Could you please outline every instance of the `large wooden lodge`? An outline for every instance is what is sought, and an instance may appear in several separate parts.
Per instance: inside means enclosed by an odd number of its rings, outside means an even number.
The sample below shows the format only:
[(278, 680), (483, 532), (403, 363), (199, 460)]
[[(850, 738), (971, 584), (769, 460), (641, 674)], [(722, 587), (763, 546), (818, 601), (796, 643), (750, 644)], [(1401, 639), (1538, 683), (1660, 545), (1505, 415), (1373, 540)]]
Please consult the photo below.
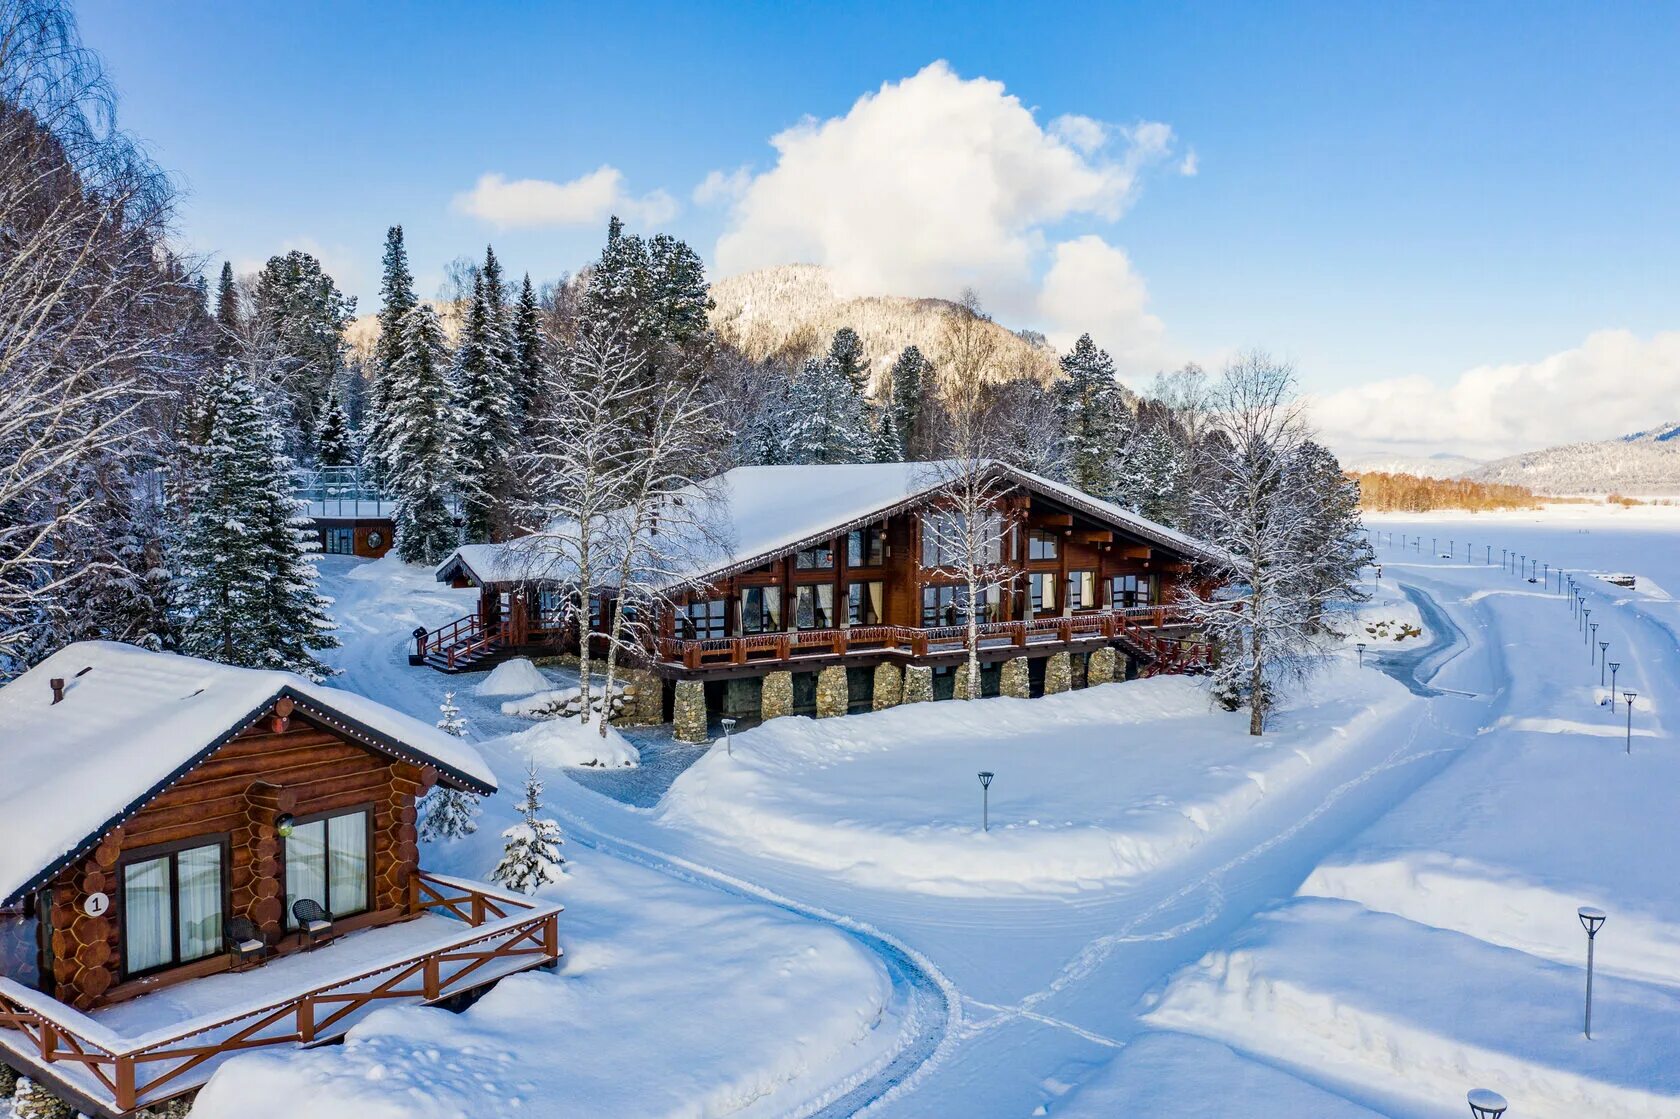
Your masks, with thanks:
[[(714, 507), (720, 546), (668, 588), (674, 605), (655, 621), (640, 653), (640, 705), (648, 721), (673, 720), (679, 738), (704, 740), (708, 716), (767, 718), (793, 713), (838, 714), (951, 695), (966, 652), (965, 586), (923, 527), (941, 509), (945, 472), (930, 463), (738, 467), (700, 489)], [(1160, 672), (1200, 671), (1210, 655), (1176, 602), (1181, 585), (1210, 579), (1211, 554), (1195, 540), (1068, 486), (1003, 464), (991, 465), (1004, 484), (998, 513), (1009, 527), (1002, 551), (1012, 576), (984, 602), (981, 629), (982, 693), (1025, 695)], [(541, 541), (529, 537), (500, 544), (462, 546), (437, 569), (438, 580), (480, 590), (476, 611), (435, 630), (418, 632), (411, 660), (448, 672), (485, 668), (510, 655), (563, 655), (577, 650), (575, 594), (561, 565), (545, 566)], [(617, 605), (610, 587), (589, 605), (596, 629)]]
[(375, 702), (285, 673), (239, 669), (113, 643), (87, 642), (65, 647), (0, 692), (0, 1058), (90, 1114), (118, 1117), (201, 1086), (225, 1057), (254, 1047), (330, 1042), (373, 1009), (396, 1002), (440, 1003), (559, 957), (555, 905), (422, 870), (417, 857), (416, 800), (435, 784), (485, 795), (496, 790), (493, 775), (470, 745)]

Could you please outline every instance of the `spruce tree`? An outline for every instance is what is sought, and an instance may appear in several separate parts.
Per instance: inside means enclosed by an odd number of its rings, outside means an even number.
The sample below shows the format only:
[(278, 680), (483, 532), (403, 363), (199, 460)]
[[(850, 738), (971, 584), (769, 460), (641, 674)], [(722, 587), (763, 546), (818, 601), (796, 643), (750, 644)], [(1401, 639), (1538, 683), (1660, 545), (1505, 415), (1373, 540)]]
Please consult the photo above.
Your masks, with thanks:
[(1073, 350), (1061, 358), (1061, 368), (1066, 377), (1060, 386), (1063, 433), (1069, 449), (1071, 481), (1079, 488), (1097, 497), (1115, 497), (1118, 474), (1114, 461), (1124, 405), (1110, 356), (1097, 348), (1088, 333), (1079, 338)]
[[(438, 785), (427, 794), (420, 805), (419, 838), (431, 842), (468, 836), (477, 831), (478, 798), (471, 793)], [(436, 724), (438, 728), (455, 737), (465, 737), (466, 724), (457, 705), (454, 692), (446, 692), (440, 708), (440, 717)]]
[(866, 395), (869, 387), (869, 361), (865, 356), (861, 339), (851, 327), (842, 327), (834, 334), (827, 357), (847, 379), (860, 396)]
[(803, 464), (851, 463), (870, 456), (873, 438), (867, 419), (867, 405), (852, 382), (835, 362), (825, 359), (807, 361), (793, 387), (787, 439), (790, 461)]
[(354, 437), (336, 380), (329, 388), (315, 437), (315, 455), (317, 464), (322, 467), (351, 466), (356, 460)]
[(402, 226), (396, 225), (388, 229), (383, 257), (381, 289), (381, 307), (378, 313), (379, 334), (374, 346), (369, 371), (372, 387), (367, 418), (365, 422), (366, 438), (365, 455), (376, 477), (383, 478), (388, 417), (391, 406), (389, 381), (401, 351), (404, 319), (410, 310), (419, 303), (408, 261)]
[(891, 407), (894, 414), (893, 423), (901, 442), (901, 457), (908, 460), (919, 447), (925, 377), (932, 368), (916, 346), (910, 345), (903, 350), (891, 369)]
[(876, 415), (873, 443), (873, 461), (880, 463), (903, 461), (903, 444), (894, 420), (894, 409), (890, 405), (875, 409)]
[(213, 353), (219, 361), (229, 360), (237, 356), (239, 345), (239, 314), (237, 289), (231, 263), (224, 261), (219, 277), (214, 318), (216, 327)]
[(183, 651), (243, 667), (285, 669), (320, 680), (331, 672), (315, 653), (338, 646), (327, 610), (329, 603), (316, 590), (317, 573), (310, 555), (315, 545), (298, 503), (290, 494), (290, 463), (279, 450), (279, 433), (254, 385), (231, 364), (208, 378), (201, 395), (197, 428), (205, 433), (202, 441), (186, 446), (184, 469), (187, 514), (179, 546), (176, 600)]
[(386, 487), (395, 502), (395, 547), (403, 559), (412, 563), (437, 564), (459, 543), (448, 499), (455, 465), (451, 445), (454, 417), (450, 389), (443, 367), (443, 334), (434, 311), (423, 303), (412, 306), (401, 322), (394, 361), (387, 373), (391, 392), (383, 455)]
[(519, 397), (518, 404), (523, 423), (528, 428), (530, 419), (536, 408), (543, 377), (544, 352), (539, 303), (528, 272), (523, 278), (521, 289), (513, 314), (513, 333), (515, 357), (515, 373), (514, 380)]
[(318, 422), (318, 412), (330, 383), (341, 375), (345, 345), (343, 334), (354, 314), (355, 298), (343, 295), (315, 257), (297, 250), (270, 258), (257, 280), (256, 311), (266, 350), (264, 374), (284, 395), (287, 414), (281, 417), (288, 452), (297, 454), (305, 450)]
[(543, 782), (537, 777), (534, 764), (528, 771), (524, 787), (524, 797), (518, 808), (523, 820), (502, 832), (506, 842), (502, 859), (491, 874), (491, 880), (511, 890), (531, 895), (545, 885), (559, 882), (563, 874), (563, 859), (558, 850), (563, 843), (558, 824), (552, 819), (541, 817)]
[(456, 440), (456, 473), (462, 506), (464, 539), (470, 543), (491, 542), (506, 533), (510, 520), (508, 507), (513, 489), (511, 463), (516, 447), (517, 430), (510, 387), (512, 372), (504, 362), (505, 349), (489, 293), (489, 281), (482, 270), (475, 278), (472, 297), (455, 357), (452, 376), (459, 424)]

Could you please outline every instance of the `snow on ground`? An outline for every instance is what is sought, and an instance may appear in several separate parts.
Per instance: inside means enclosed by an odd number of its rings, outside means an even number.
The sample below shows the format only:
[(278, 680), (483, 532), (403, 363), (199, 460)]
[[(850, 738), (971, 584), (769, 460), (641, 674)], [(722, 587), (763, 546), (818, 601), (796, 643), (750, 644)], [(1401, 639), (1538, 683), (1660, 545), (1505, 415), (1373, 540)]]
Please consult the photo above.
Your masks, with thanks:
[(881, 964), (841, 934), (758, 903), (745, 901), (600, 854), (574, 851), (567, 880), (554, 894), (568, 906), (560, 921), (566, 960), (560, 973), (533, 972), (507, 979), (463, 1014), (416, 1006), (381, 1010), (353, 1029), (342, 1047), (241, 1056), (218, 1071), (192, 1111), (196, 1119), (475, 1119), (515, 1116), (647, 1119), (779, 1115), (779, 1091), (796, 1084), (808, 1091), (853, 1079), (893, 1046), (898, 1026), (889, 1011), (891, 984)]
[[(1406, 694), (1395, 682), (1342, 661), (1312, 688), (1317, 699), (1293, 706), (1262, 739), (1247, 734), (1247, 716), (1212, 708), (1202, 683), (1187, 677), (1160, 677), (1039, 698), (920, 704), (841, 719), (782, 718), (735, 736), (732, 756), (715, 748), (679, 778), (659, 809), (663, 823), (705, 833), (751, 852), (817, 868), (861, 884), (952, 896), (1092, 890), (1148, 872), (1187, 850), (1342, 749), (1350, 732), (1391, 716)], [(990, 832), (981, 833), (980, 769), (997, 774), (990, 791)]]
[(513, 658), (496, 665), (473, 689), (477, 696), (525, 696), (550, 689), (551, 683), (528, 658)]
[(609, 725), (604, 736), (600, 733), (599, 718), (586, 723), (574, 717), (545, 720), (529, 728), (486, 743), (486, 748), (498, 748), (526, 756), (540, 767), (613, 767), (636, 766), (640, 760), (639, 751), (615, 728)]

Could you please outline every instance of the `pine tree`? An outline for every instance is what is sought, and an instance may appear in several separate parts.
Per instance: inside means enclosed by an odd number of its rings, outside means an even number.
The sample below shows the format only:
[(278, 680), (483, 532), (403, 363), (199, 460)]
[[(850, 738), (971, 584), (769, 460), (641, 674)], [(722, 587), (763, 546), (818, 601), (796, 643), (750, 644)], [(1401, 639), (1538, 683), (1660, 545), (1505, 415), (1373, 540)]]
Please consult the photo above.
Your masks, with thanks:
[(842, 327), (833, 335), (828, 358), (847, 379), (860, 396), (866, 395), (869, 387), (869, 361), (865, 356), (861, 339), (851, 327)]
[(317, 464), (324, 467), (352, 465), (356, 459), (354, 438), (336, 380), (329, 388), (315, 436), (315, 455)]
[(201, 395), (197, 428), (206, 433), (202, 442), (187, 446), (185, 465), (187, 515), (179, 547), (177, 596), (182, 646), (185, 652), (239, 666), (285, 669), (320, 680), (331, 672), (315, 653), (337, 646), (326, 600), (316, 590), (317, 573), (310, 555), (315, 543), (290, 489), (290, 463), (279, 450), (279, 433), (254, 385), (231, 364), (209, 378)]
[(543, 785), (532, 765), (528, 772), (524, 787), (524, 797), (518, 808), (523, 821), (505, 830), (502, 835), (507, 840), (502, 858), (491, 874), (491, 879), (506, 888), (531, 895), (543, 886), (559, 882), (563, 874), (564, 860), (558, 851), (563, 842), (557, 823), (552, 819), (540, 817)]
[(793, 387), (787, 440), (790, 461), (802, 464), (825, 464), (857, 462), (869, 454), (873, 441), (866, 414), (866, 404), (851, 381), (834, 361), (825, 359), (807, 361)]
[[(478, 798), (471, 793), (438, 785), (427, 794), (420, 806), (419, 836), (422, 840), (430, 842), (467, 837), (477, 831)], [(446, 692), (440, 708), (440, 717), (436, 724), (438, 728), (455, 737), (465, 737), (466, 724), (455, 701), (455, 692)]]
[(514, 380), (519, 396), (518, 404), (523, 423), (528, 428), (536, 408), (544, 372), (544, 352), (539, 303), (528, 272), (524, 277), (513, 317), (513, 332), (515, 356), (515, 373)]
[(895, 424), (893, 407), (889, 406), (874, 409), (876, 416), (873, 443), (873, 461), (880, 463), (903, 461), (903, 444)]
[(378, 313), (379, 334), (374, 346), (369, 372), (372, 386), (369, 414), (365, 421), (366, 437), (365, 455), (376, 476), (383, 478), (388, 421), (392, 403), (389, 383), (393, 369), (401, 355), (404, 320), (410, 310), (419, 303), (408, 261), (402, 226), (396, 225), (388, 229), (384, 251), (381, 290), (381, 307)]
[(318, 413), (329, 384), (341, 375), (345, 345), (343, 334), (354, 314), (355, 298), (343, 295), (315, 257), (297, 250), (270, 258), (257, 280), (256, 313), (267, 350), (265, 375), (284, 395), (287, 413), (282, 419), (287, 451), (295, 454), (305, 450), (318, 421)]
[(903, 350), (891, 369), (891, 407), (894, 413), (893, 422), (902, 444), (901, 457), (908, 460), (920, 445), (924, 384), (924, 377), (932, 368), (916, 346), (910, 345)]
[(216, 330), (213, 352), (218, 360), (225, 361), (236, 357), (239, 347), (239, 317), (238, 296), (231, 263), (224, 261), (219, 277), (214, 318)]
[(1098, 349), (1088, 333), (1079, 338), (1073, 350), (1061, 358), (1061, 368), (1066, 377), (1061, 387), (1063, 430), (1069, 449), (1071, 480), (1079, 489), (1098, 497), (1116, 496), (1117, 473), (1114, 458), (1119, 446), (1120, 414), (1124, 408), (1112, 361), (1107, 353)]
[(489, 542), (505, 535), (510, 524), (509, 505), (513, 489), (511, 463), (516, 447), (516, 422), (510, 390), (512, 372), (504, 362), (505, 348), (489, 293), (490, 281), (482, 270), (474, 281), (473, 292), (452, 372), (459, 426), (456, 439), (456, 474), (462, 506), (464, 538), (469, 543)]
[(443, 364), (443, 334), (435, 313), (427, 305), (416, 303), (402, 319), (394, 362), (387, 372), (391, 393), (383, 456), (386, 485), (395, 502), (396, 548), (403, 559), (412, 563), (434, 564), (441, 561), (459, 542), (448, 500), (454, 463), (451, 447), (454, 414)]

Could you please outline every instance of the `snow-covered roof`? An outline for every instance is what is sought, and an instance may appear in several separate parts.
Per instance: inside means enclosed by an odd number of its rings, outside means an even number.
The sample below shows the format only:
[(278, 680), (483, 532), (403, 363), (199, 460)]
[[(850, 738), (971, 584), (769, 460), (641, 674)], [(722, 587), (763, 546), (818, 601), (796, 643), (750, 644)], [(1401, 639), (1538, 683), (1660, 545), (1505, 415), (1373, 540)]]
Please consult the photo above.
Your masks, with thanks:
[[(735, 468), (697, 488), (697, 499), (715, 505), (717, 544), (697, 550), (679, 581), (702, 581), (761, 564), (779, 555), (890, 514), (940, 489), (949, 475), (941, 463), (906, 463), (752, 466)], [(1209, 546), (1122, 508), (1045, 477), (996, 462), (993, 467), (1009, 475), (1022, 486), (1191, 560), (1216, 558)], [(541, 548), (541, 535), (498, 544), (463, 545), (437, 568), (438, 580), (447, 581), (462, 573), (479, 584), (516, 582), (537, 578), (563, 578), (554, 568), (556, 550)]]
[[(436, 768), (445, 783), (487, 794), (496, 790), (494, 774), (470, 744), (367, 698), (309, 681), (293, 673), (238, 668), (113, 642), (93, 641), (68, 645), (0, 690), (0, 896), (7, 903), (47, 878), (286, 695), (301, 716), (321, 720), (375, 750)], [(65, 681), (64, 699), (55, 705), (50, 680)]]

